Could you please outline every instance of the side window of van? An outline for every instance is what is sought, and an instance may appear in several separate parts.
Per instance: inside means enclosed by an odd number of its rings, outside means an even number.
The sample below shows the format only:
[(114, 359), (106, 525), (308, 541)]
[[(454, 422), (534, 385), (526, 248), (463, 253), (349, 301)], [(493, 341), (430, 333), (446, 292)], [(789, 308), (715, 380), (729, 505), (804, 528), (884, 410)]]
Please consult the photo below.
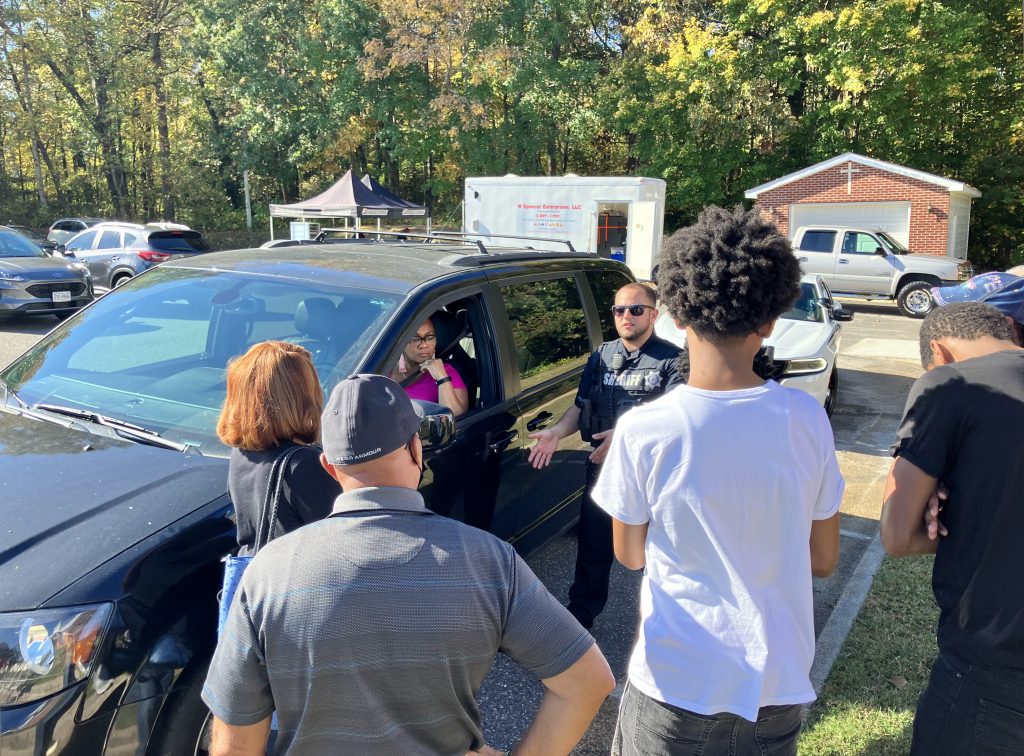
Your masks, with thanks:
[(524, 389), (541, 383), (585, 363), (590, 350), (585, 313), (574, 277), (564, 277), (503, 286), (501, 290), (511, 327), (516, 351), (521, 385)]

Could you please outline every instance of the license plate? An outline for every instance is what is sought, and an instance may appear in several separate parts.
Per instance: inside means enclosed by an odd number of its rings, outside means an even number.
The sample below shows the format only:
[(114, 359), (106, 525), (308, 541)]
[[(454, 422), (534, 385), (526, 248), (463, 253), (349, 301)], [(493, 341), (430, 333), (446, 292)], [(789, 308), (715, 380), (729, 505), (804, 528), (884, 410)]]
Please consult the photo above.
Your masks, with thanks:
[(66, 291), (64, 292), (57, 291), (52, 293), (52, 301), (56, 303), (65, 302), (71, 302), (71, 293)]

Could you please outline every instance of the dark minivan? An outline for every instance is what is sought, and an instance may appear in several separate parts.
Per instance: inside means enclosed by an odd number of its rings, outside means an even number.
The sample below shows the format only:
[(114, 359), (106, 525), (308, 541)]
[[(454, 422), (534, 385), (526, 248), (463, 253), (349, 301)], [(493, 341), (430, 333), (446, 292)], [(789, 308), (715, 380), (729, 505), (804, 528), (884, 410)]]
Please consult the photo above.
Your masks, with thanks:
[(433, 318), (439, 352), (454, 363), (469, 387), (470, 411), (456, 419), (454, 440), (430, 450), (422, 489), (432, 509), (486, 527), (528, 554), (573, 525), (577, 518), (586, 452), (577, 436), (562, 441), (562, 464), (535, 471), (527, 464), (527, 433), (554, 421), (571, 403), (589, 351), (615, 334), (610, 311), (615, 289), (634, 279), (625, 265), (588, 254), (495, 250), (448, 240), (359, 243), (211, 253), (165, 263), (132, 280), (79, 313), (0, 373), (0, 498), (4, 527), (0, 532), (0, 751), (3, 755), (120, 753), (201, 754), (208, 748), (209, 716), (198, 696), (214, 643), (221, 560), (235, 545), (233, 512), (226, 488), (227, 454), (215, 434), (228, 360), (264, 339), (283, 339), (303, 345), (312, 352), (326, 394), (338, 380), (355, 372), (388, 373), (423, 319)]

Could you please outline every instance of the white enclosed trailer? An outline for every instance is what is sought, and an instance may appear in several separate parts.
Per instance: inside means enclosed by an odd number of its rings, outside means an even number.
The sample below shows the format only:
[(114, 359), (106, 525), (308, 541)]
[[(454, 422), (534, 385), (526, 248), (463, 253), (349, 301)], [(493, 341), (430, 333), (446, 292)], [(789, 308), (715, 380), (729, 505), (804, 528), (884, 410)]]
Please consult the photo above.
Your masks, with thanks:
[[(623, 260), (638, 278), (649, 278), (660, 250), (664, 221), (665, 181), (658, 179), (635, 177), (585, 177), (570, 175), (558, 177), (527, 177), (511, 175), (500, 177), (472, 177), (466, 179), (462, 230), (477, 234), (486, 245), (498, 247), (532, 247), (538, 249), (566, 250), (560, 240), (568, 240), (576, 250), (593, 252), (603, 256)], [(523, 241), (500, 236), (532, 237), (549, 241)]]

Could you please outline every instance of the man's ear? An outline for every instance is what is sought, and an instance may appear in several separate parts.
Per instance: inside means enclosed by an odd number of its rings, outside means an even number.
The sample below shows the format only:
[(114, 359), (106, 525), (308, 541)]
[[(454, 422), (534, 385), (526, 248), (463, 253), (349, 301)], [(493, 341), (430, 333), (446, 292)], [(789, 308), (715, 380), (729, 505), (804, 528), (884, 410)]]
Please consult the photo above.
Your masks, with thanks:
[(334, 466), (329, 463), (326, 457), (325, 453), (322, 452), (319, 456), (320, 463), (323, 468), (331, 477), (335, 477), (335, 473)]
[(414, 436), (410, 445), (410, 453), (414, 461), (422, 472), (424, 469), (423, 447), (418, 434)]
[(932, 358), (931, 363), (928, 368), (929, 370), (937, 366), (950, 364), (956, 361), (954, 355), (944, 343), (940, 340), (933, 339), (930, 344)]

